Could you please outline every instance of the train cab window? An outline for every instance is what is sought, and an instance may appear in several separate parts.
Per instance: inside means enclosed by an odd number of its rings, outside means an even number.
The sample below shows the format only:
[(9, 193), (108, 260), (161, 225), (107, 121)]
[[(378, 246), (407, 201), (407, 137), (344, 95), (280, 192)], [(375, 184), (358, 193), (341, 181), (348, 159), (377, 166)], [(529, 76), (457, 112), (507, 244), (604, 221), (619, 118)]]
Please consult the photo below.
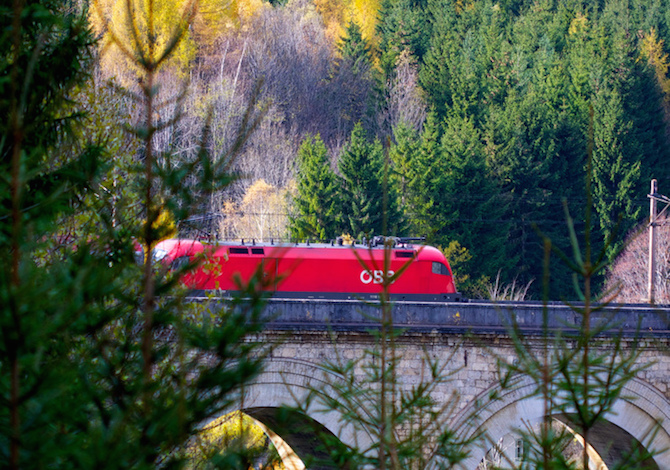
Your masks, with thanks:
[(254, 254), (260, 255), (264, 255), (264, 249), (262, 248), (251, 248), (251, 253)]
[(447, 267), (443, 263), (437, 262), (432, 262), (432, 273), (437, 274), (445, 275), (449, 275), (449, 272)]
[(230, 247), (229, 249), (229, 253), (232, 254), (248, 254), (248, 248), (238, 247)]

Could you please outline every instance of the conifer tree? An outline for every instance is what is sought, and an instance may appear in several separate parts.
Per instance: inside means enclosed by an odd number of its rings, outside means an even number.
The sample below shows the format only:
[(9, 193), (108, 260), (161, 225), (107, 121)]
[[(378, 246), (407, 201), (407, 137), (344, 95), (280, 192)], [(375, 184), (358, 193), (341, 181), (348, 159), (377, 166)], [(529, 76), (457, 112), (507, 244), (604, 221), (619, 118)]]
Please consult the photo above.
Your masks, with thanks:
[(441, 243), (440, 235), (444, 224), (443, 219), (436, 219), (433, 215), (433, 208), (435, 203), (436, 189), (435, 184), (442, 175), (436, 174), (437, 164), (442, 157), (440, 143), (441, 135), (437, 114), (434, 108), (427, 115), (419, 141), (419, 145), (411, 164), (412, 171), (410, 175), (408, 184), (412, 200), (410, 206), (413, 215), (409, 220), (410, 226), (414, 234), (426, 235), (428, 241), (437, 244)]
[(343, 38), (339, 47), (342, 58), (350, 62), (352, 70), (356, 75), (368, 73), (372, 62), (371, 50), (369, 46), (362, 35), (361, 29), (356, 22), (350, 22), (347, 27)]
[[(261, 311), (261, 303), (239, 304), (239, 311), (219, 311), (216, 329), (206, 321), (192, 321), (202, 310), (184, 308), (183, 298), (175, 288), (177, 277), (164, 276), (153, 261), (152, 246), (171, 224), (160, 220), (167, 205), (175, 216), (184, 219), (195, 198), (184, 185), (185, 178), (197, 178), (199, 187), (212, 190), (230, 183), (227, 167), (213, 165), (202, 148), (193, 160), (179, 167), (169, 153), (156, 160), (154, 134), (178, 119), (154, 120), (158, 89), (155, 74), (179, 41), (179, 28), (172, 39), (173, 49), (154, 50), (155, 33), (137, 30), (149, 44), (149, 53), (135, 64), (145, 73), (140, 89), (144, 123), (125, 127), (133, 132), (145, 166), (133, 165), (126, 184), (144, 190), (144, 201), (132, 200), (136, 212), (131, 225), (116, 224), (105, 198), (96, 198), (94, 193), (104, 189), (99, 182), (107, 163), (113, 163), (101, 145), (86, 144), (79, 120), (84, 114), (75, 91), (86, 79), (91, 62), (93, 39), (85, 18), (72, 11), (69, 1), (48, 0), (0, 7), (2, 61), (0, 65), (0, 109), (5, 117), (0, 126), (0, 319), (0, 453), (3, 465), (12, 470), (55, 467), (105, 468), (173, 468), (184, 463), (175, 451), (206, 421), (235, 402), (234, 387), (259, 371), (260, 355), (251, 360), (252, 344), (240, 345)], [(61, 250), (51, 249), (64, 242), (59, 221), (86, 212), (93, 221)], [(136, 240), (150, 249), (140, 269), (133, 256)], [(239, 148), (256, 120), (248, 117), (233, 148)], [(260, 289), (250, 286), (251, 296)]]
[(335, 106), (334, 113), (337, 118), (337, 125), (339, 132), (348, 135), (356, 123), (362, 123), (368, 131), (374, 130), (374, 114), (379, 93), (379, 78), (374, 66), (370, 46), (363, 37), (360, 28), (356, 22), (350, 22), (346, 29), (345, 34), (338, 46), (341, 58), (336, 61), (330, 78), (331, 88), (337, 96), (331, 101)]
[(428, 48), (429, 39), (431, 34), (431, 23), (426, 21), (427, 17), (425, 13), (426, 0), (383, 0), (380, 7), (379, 20), (377, 27), (377, 33), (380, 38), (380, 62), (386, 78), (390, 77), (395, 68), (397, 59), (403, 51), (407, 51), (416, 61), (421, 62)]
[(299, 240), (310, 238), (317, 240), (324, 240), (337, 236), (337, 208), (337, 181), (336, 176), (330, 166), (328, 152), (319, 135), (313, 137), (309, 136), (305, 138), (298, 152), (297, 193), (294, 202), (296, 212), (290, 223), (290, 230), (292, 238)]
[(445, 116), (447, 107), (452, 105), (452, 96), (451, 83), (454, 78), (454, 60), (457, 48), (462, 39), (458, 35), (456, 6), (454, 2), (443, 0), (428, 0), (427, 9), (432, 28), (429, 46), (424, 58), (424, 65), (421, 69), (419, 76), (421, 85), (426, 92), (426, 100), (439, 117)]
[(343, 150), (338, 165), (341, 175), (341, 193), (343, 222), (342, 231), (351, 233), (354, 237), (362, 237), (368, 235), (399, 235), (403, 225), (397, 206), (397, 193), (389, 181), (388, 174), (388, 166), (384, 160), (384, 151), (380, 142), (376, 140), (371, 143), (361, 125), (357, 124), (352, 132), (350, 141)]
[[(632, 126), (630, 122), (624, 118), (620, 96), (617, 91), (603, 87), (596, 96), (594, 109), (593, 150), (593, 190), (595, 214), (598, 221), (597, 227), (600, 231), (603, 241), (612, 238), (617, 229), (627, 233), (633, 221), (639, 217), (640, 209), (632, 204), (634, 184), (639, 178), (640, 171), (639, 156), (637, 160), (630, 150), (626, 148), (627, 138)], [(620, 251), (622, 238), (615, 238), (614, 243), (608, 246), (606, 251), (609, 261), (613, 261), (613, 256)]]
[(412, 196), (410, 192), (410, 184), (414, 171), (413, 165), (416, 160), (419, 147), (419, 141), (417, 132), (402, 121), (393, 131), (395, 142), (390, 148), (389, 153), (393, 166), (393, 170), (391, 173), (391, 179), (398, 190), (400, 207), (406, 212), (411, 211), (409, 207)]
[(444, 226), (440, 237), (445, 247), (451, 240), (456, 240), (469, 251), (472, 257), (466, 269), (473, 274), (473, 281), (485, 276), (493, 278), (498, 270), (502, 269), (504, 275), (508, 275), (511, 257), (504, 244), (499, 243), (500, 237), (506, 238), (509, 227), (501, 220), (506, 208), (496, 181), (492, 176), (486, 164), (483, 145), (480, 134), (470, 119), (454, 115), (445, 121), (443, 137), (441, 142), (443, 158), (436, 167), (435, 202), (433, 218), (444, 217)]
[(440, 228), (436, 225), (432, 226), (428, 213), (433, 204), (433, 188), (434, 178), (433, 167), (440, 156), (440, 145), (441, 131), (435, 109), (431, 108), (427, 115), (420, 133), (417, 137), (418, 141), (410, 166), (411, 170), (408, 176), (408, 188), (411, 195), (411, 210), (413, 214), (412, 226), (414, 226), (417, 233), (429, 235)]
[[(72, 446), (81, 445), (86, 439), (78, 433), (77, 421), (85, 418), (82, 407), (76, 403), (82, 385), (66, 352), (72, 343), (71, 334), (83, 332), (105, 315), (91, 307), (90, 299), (107, 294), (114, 277), (122, 274), (111, 255), (109, 270), (103, 262), (99, 270), (85, 243), (80, 244), (81, 249), (64, 258), (45, 256), (60, 240), (57, 218), (79, 209), (81, 198), (102, 169), (101, 147), (82, 144), (80, 153), (62, 151), (60, 146), (74, 148), (78, 146), (70, 131), (81, 124), (80, 108), (68, 95), (85, 80), (91, 63), (93, 39), (84, 17), (67, 11), (63, 2), (55, 0), (28, 4), (22, 2), (6, 3), (1, 7), (0, 24), (4, 32), (0, 37), (0, 47), (3, 59), (0, 63), (0, 108), (3, 118), (0, 124), (0, 343), (0, 458), (7, 469), (42, 468), (60, 462), (70, 462)], [(59, 420), (63, 413), (70, 413), (72, 420)]]
[[(550, 287), (548, 283), (551, 254), (557, 254), (573, 273), (575, 293), (582, 302), (577, 306), (571, 305), (577, 334), (567, 334), (560, 329), (551, 328), (548, 308), (542, 309), (542, 328), (530, 335), (524, 335), (516, 322), (509, 330), (518, 363), (510, 364), (500, 358), (502, 388), (513, 388), (524, 381), (531, 384), (530, 395), (539, 398), (543, 408), (543, 422), (516, 430), (524, 450), (514, 462), (506, 458), (505, 467), (524, 469), (585, 469), (594, 466), (591, 446), (602, 438), (597, 429), (612, 416), (617, 414), (616, 405), (624, 397), (625, 387), (650, 365), (641, 360), (640, 342), (642, 335), (638, 329), (630, 337), (624, 335), (618, 322), (607, 316), (597, 315), (603, 307), (611, 306), (617, 292), (606, 292), (595, 304), (594, 281), (608, 265), (605, 252), (592, 249), (590, 224), (592, 207), (590, 161), (587, 155), (585, 228), (580, 239), (570, 213), (566, 211), (567, 229), (571, 242), (572, 256), (556, 248), (549, 239), (544, 238), (544, 258), (545, 280), (543, 297), (546, 302)], [(656, 424), (645, 431), (643, 439), (627, 447), (613, 440), (607, 444), (617, 450), (607, 463), (610, 468), (625, 469), (659, 468), (652, 458), (654, 453), (645, 448), (647, 439), (652, 440), (660, 430)], [(569, 459), (565, 452), (569, 443), (574, 441), (576, 435), (580, 436), (581, 444), (576, 455)], [(567, 417), (567, 427), (555, 426), (554, 417)]]
[[(661, 183), (670, 181), (670, 167), (666, 163), (670, 157), (669, 133), (670, 117), (670, 99), (665, 90), (667, 83), (659, 78), (659, 72), (663, 73), (664, 63), (667, 58), (661, 54), (665, 44), (660, 39), (655, 47), (651, 32), (642, 40), (641, 50), (625, 40), (624, 31), (617, 35), (618, 40), (612, 45), (615, 55), (611, 60), (622, 65), (614, 65), (622, 71), (615, 75), (614, 86), (619, 90), (623, 115), (631, 125), (622, 144), (626, 146), (626, 160), (632, 164), (639, 161), (640, 167), (639, 176), (634, 184), (633, 194), (640, 195), (646, 194), (651, 179), (656, 179)], [(636, 221), (627, 221), (627, 226), (632, 227)]]

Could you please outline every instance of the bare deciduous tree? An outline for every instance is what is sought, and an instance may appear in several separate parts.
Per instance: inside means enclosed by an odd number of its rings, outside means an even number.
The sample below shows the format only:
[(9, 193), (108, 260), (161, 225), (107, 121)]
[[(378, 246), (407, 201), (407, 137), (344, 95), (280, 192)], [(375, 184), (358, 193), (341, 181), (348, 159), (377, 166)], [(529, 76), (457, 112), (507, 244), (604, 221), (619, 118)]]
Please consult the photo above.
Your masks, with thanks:
[(392, 130), (403, 123), (419, 132), (426, 118), (426, 104), (424, 100), (422, 91), (418, 83), (418, 70), (407, 49), (399, 56), (394, 76), (388, 82), (386, 92), (386, 108), (378, 116), (378, 124), (380, 131), (386, 135), (392, 135)]
[(333, 53), (333, 45), (326, 35), (323, 23), (313, 4), (302, 0), (294, 0), (284, 7), (265, 10), (253, 21), (248, 30), (249, 58), (245, 65), (251, 79), (264, 78), (266, 95), (277, 105), (284, 115), (284, 126), (299, 135), (306, 133), (318, 133), (327, 128), (328, 120), (327, 107), (324, 102), (324, 80), (328, 75), (331, 60)]
[[(625, 248), (613, 264), (608, 275), (606, 285), (607, 289), (617, 291), (616, 301), (624, 303), (639, 303), (647, 300), (648, 292), (649, 234), (643, 225), (630, 235)], [(659, 219), (656, 231), (657, 236), (656, 242), (655, 302), (665, 304), (670, 303), (670, 219)]]
[(271, 185), (278, 188), (286, 187), (293, 178), (294, 174), (294, 163), (298, 150), (299, 143), (291, 133), (282, 124), (283, 116), (277, 107), (272, 107), (269, 111), (267, 116), (245, 147), (243, 154), (238, 162), (238, 167), (241, 174), (248, 176), (251, 181), (262, 179)]

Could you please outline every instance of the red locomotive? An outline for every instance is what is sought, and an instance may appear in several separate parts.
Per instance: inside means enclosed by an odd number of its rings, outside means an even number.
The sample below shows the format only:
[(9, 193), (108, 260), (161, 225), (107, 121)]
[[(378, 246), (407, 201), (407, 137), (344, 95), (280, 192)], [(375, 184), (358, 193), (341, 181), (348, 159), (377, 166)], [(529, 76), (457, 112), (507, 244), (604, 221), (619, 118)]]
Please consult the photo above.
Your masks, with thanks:
[[(155, 257), (165, 265), (178, 266), (187, 261), (194, 261), (198, 256), (203, 258), (198, 267), (183, 277), (184, 284), (195, 291), (219, 291), (230, 292), (238, 289), (235, 279), (247, 282), (261, 265), (266, 281), (266, 290), (273, 292), (275, 297), (312, 298), (370, 299), (378, 297), (382, 289), (384, 262), (384, 243), (378, 239), (367, 245), (345, 245), (340, 242), (328, 244), (297, 244), (291, 245), (223, 243), (209, 245), (196, 240), (173, 239), (160, 242), (155, 249)], [(456, 290), (451, 269), (445, 257), (436, 247), (411, 244), (414, 239), (394, 239), (394, 246), (389, 250), (390, 256), (389, 277), (408, 263), (407, 269), (388, 287), (393, 300), (442, 301), (460, 300), (460, 295)]]

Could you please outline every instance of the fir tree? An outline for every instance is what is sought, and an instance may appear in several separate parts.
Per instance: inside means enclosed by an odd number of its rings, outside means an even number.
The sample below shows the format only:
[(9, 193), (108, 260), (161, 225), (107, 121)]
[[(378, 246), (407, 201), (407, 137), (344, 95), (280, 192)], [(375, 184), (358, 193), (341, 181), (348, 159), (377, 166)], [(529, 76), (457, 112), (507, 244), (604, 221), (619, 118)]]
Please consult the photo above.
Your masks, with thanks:
[(303, 142), (298, 153), (298, 171), (297, 194), (294, 200), (296, 213), (290, 224), (291, 237), (300, 240), (311, 238), (318, 240), (324, 240), (337, 236), (337, 183), (336, 176), (330, 167), (329, 157), (325, 145), (319, 136), (314, 137), (308, 136)]
[(406, 211), (410, 211), (409, 206), (412, 196), (410, 192), (410, 182), (414, 173), (414, 164), (419, 147), (419, 141), (417, 132), (402, 121), (393, 131), (395, 140), (395, 144), (390, 148), (389, 153), (393, 166), (393, 170), (391, 174), (391, 179), (398, 190), (400, 206)]
[(351, 69), (355, 75), (367, 74), (371, 68), (372, 60), (371, 49), (363, 37), (360, 26), (355, 22), (351, 21), (347, 26), (344, 37), (342, 39), (339, 49), (343, 59), (348, 61), (351, 65)]
[(428, 114), (418, 144), (418, 148), (414, 155), (410, 165), (411, 171), (408, 177), (408, 185), (410, 196), (410, 204), (406, 211), (412, 215), (407, 217), (413, 234), (426, 236), (429, 242), (440, 244), (439, 236), (444, 226), (443, 218), (436, 219), (432, 210), (435, 203), (436, 190), (435, 183), (440, 176), (434, 171), (441, 156), (440, 138), (441, 137), (437, 114), (433, 108)]
[(431, 23), (427, 21), (425, 10), (426, 4), (425, 0), (382, 0), (379, 15), (380, 20), (377, 26), (377, 33), (380, 38), (380, 46), (381, 55), (380, 62), (386, 78), (390, 77), (396, 65), (396, 61), (403, 51), (408, 51), (413, 59), (421, 63), (427, 50), (431, 33)]
[[(504, 244), (499, 243), (500, 236), (505, 237), (509, 229), (508, 225), (501, 220), (506, 208), (499, 192), (499, 187), (487, 168), (481, 136), (469, 118), (455, 116), (446, 120), (441, 144), (443, 157), (439, 164), (435, 176), (435, 202), (433, 218), (444, 217), (444, 227), (440, 235), (443, 247), (453, 240), (469, 250), (472, 258), (465, 267), (472, 275), (473, 281), (485, 277), (493, 278), (498, 270), (502, 270), (504, 275), (509, 274), (510, 261), (511, 257)], [(467, 290), (470, 286), (466, 285), (460, 288)]]
[[(632, 164), (639, 162), (640, 166), (639, 176), (634, 184), (633, 194), (643, 197), (635, 202), (640, 205), (646, 205), (644, 198), (651, 179), (657, 179), (661, 187), (670, 187), (670, 167), (666, 163), (670, 157), (670, 146), (668, 141), (670, 134), (670, 96), (663, 89), (667, 82), (658, 77), (663, 71), (667, 58), (656, 55), (664, 49), (662, 41), (651, 49), (661, 49), (655, 54), (644, 47), (641, 52), (633, 43), (626, 42), (622, 32), (616, 36), (620, 39), (611, 45), (616, 54), (612, 61), (619, 72), (614, 78), (613, 85), (619, 92), (623, 114), (631, 125), (622, 144), (626, 146), (625, 159)], [(653, 37), (645, 37), (643, 44), (651, 46), (653, 42)], [(625, 229), (634, 225), (636, 221), (626, 221)]]
[(384, 160), (384, 151), (380, 142), (376, 139), (372, 144), (368, 139), (366, 133), (360, 124), (357, 124), (352, 132), (350, 141), (343, 150), (338, 165), (341, 175), (341, 193), (343, 222), (342, 231), (351, 233), (355, 237), (375, 235), (397, 235), (402, 231), (402, 221), (397, 206), (397, 193), (389, 182), (388, 173), (388, 168)]
[[(632, 127), (630, 122), (624, 118), (620, 96), (616, 91), (603, 88), (597, 94), (594, 108), (593, 153), (592, 161), (593, 169), (593, 190), (595, 214), (598, 220), (597, 227), (600, 231), (603, 239), (607, 240), (615, 234), (617, 229), (627, 233), (632, 223), (640, 216), (640, 209), (634, 207), (632, 197), (635, 182), (639, 180), (640, 168), (639, 160), (635, 163), (635, 156), (624, 147), (627, 141), (627, 135)], [(623, 241), (620, 237), (605, 249), (610, 262), (619, 251)]]
[(375, 110), (379, 93), (379, 76), (374, 66), (370, 47), (362, 35), (360, 27), (354, 21), (347, 26), (344, 36), (338, 46), (341, 57), (335, 63), (330, 78), (331, 88), (338, 96), (330, 101), (334, 103), (336, 108), (332, 110), (337, 119), (336, 125), (341, 134), (348, 135), (356, 123), (360, 122), (371, 132), (375, 126)]
[[(124, 49), (143, 73), (140, 102), (146, 123), (126, 127), (137, 139), (144, 166), (133, 165), (126, 184), (144, 189), (146, 197), (125, 205), (136, 209), (130, 225), (118, 224), (104, 197), (96, 197), (104, 169), (103, 146), (85, 143), (81, 126), (84, 108), (77, 100), (77, 89), (85, 81), (92, 58), (92, 35), (85, 16), (73, 12), (70, 2), (50, 0), (0, 7), (1, 45), (4, 60), (0, 63), (0, 109), (6, 118), (0, 125), (0, 311), (0, 447), (4, 466), (13, 470), (52, 467), (110, 468), (173, 468), (182, 464), (180, 455), (174, 452), (204, 423), (235, 402), (235, 387), (259, 371), (261, 358), (248, 356), (256, 347), (242, 340), (259, 318), (261, 303), (240, 304), (241, 310), (217, 312), (217, 325), (193, 320), (203, 311), (196, 307), (188, 312), (175, 286), (177, 279), (158, 270), (150, 251), (171, 224), (160, 220), (167, 204), (183, 221), (195, 198), (183, 182), (185, 178), (196, 178), (200, 189), (219, 189), (231, 181), (225, 167), (213, 165), (204, 150), (199, 148), (194, 159), (177, 166), (171, 154), (155, 155), (154, 134), (177, 119), (156, 123), (153, 105), (158, 102), (156, 72), (177, 45), (182, 28), (173, 28), (172, 47), (156, 53), (156, 33), (139, 28), (135, 33), (151, 45), (144, 55), (128, 43)], [(77, 240), (64, 239), (60, 222), (75, 217), (89, 216), (88, 231), (79, 231)], [(256, 120), (247, 115), (234, 147), (239, 148)], [(149, 249), (141, 269), (133, 257), (136, 240)], [(255, 299), (258, 289), (252, 285), (248, 293)]]
[(446, 116), (446, 109), (452, 105), (452, 91), (451, 84), (454, 77), (454, 60), (457, 48), (462, 40), (458, 35), (457, 26), (457, 14), (454, 2), (443, 0), (429, 0), (427, 8), (432, 26), (432, 33), (429, 46), (424, 58), (424, 63), (419, 75), (421, 85), (426, 92), (426, 99), (429, 105), (436, 112), (438, 117)]
[[(123, 271), (118, 268), (116, 256), (110, 256), (111, 269), (105, 269), (107, 265), (91, 254), (85, 242), (80, 243), (81, 249), (64, 257), (47, 255), (54, 252), (59, 238), (58, 217), (81, 209), (81, 197), (94, 182), (102, 167), (101, 148), (80, 143), (84, 150), (79, 153), (63, 151), (60, 146), (74, 148), (79, 144), (70, 132), (81, 124), (81, 107), (68, 96), (86, 80), (92, 57), (93, 39), (84, 16), (68, 13), (65, 3), (56, 0), (27, 4), (3, 4), (0, 22), (4, 33), (0, 38), (3, 59), (0, 63), (0, 107), (3, 117), (0, 128), (0, 280), (0, 436), (2, 459), (7, 469), (38, 468), (72, 461), (74, 447), (83, 446), (87, 438), (79, 434), (78, 420), (85, 420), (84, 408), (77, 403), (82, 391), (81, 382), (67, 352), (73, 342), (71, 336), (84, 331), (105, 316), (102, 312), (91, 307), (91, 300), (105, 295)], [(64, 413), (71, 414), (71, 419), (61, 420)]]

